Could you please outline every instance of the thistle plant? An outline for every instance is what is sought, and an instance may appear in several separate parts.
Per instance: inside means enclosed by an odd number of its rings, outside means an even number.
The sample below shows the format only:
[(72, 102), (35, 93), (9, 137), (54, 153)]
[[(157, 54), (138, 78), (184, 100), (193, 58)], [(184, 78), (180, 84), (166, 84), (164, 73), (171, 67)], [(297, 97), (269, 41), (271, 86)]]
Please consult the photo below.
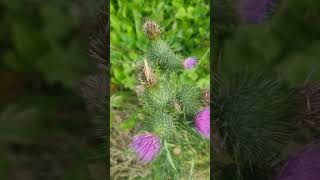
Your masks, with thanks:
[[(214, 125), (217, 138), (214, 143), (223, 146), (223, 158), (228, 157), (228, 162), (226, 166), (221, 168), (221, 174), (226, 173), (228, 167), (233, 167), (233, 171), (238, 173), (229, 179), (251, 179), (253, 174), (258, 180), (265, 176), (260, 177), (256, 174), (269, 174), (274, 167), (274, 163), (281, 161), (282, 153), (283, 149), (288, 145), (293, 135), (297, 129), (296, 125), (298, 114), (298, 106), (299, 98), (296, 98), (295, 91), (291, 88), (286, 87), (284, 83), (263, 75), (257, 75), (245, 72), (233, 76), (228, 78), (223, 81), (216, 82), (217, 86), (214, 93), (213, 110), (214, 108)], [(249, 175), (244, 173), (250, 172)]]
[(210, 118), (210, 110), (208, 102), (208, 89), (199, 89), (196, 84), (191, 82), (185, 83), (179, 80), (181, 73), (197, 67), (198, 60), (195, 56), (183, 57), (175, 53), (163, 38), (162, 34), (163, 30), (155, 21), (147, 20), (143, 26), (143, 30), (149, 41), (149, 48), (143, 57), (137, 63), (137, 77), (139, 80), (136, 90), (137, 94), (142, 105), (141, 110), (143, 116), (141, 125), (132, 140), (132, 142), (129, 146), (135, 153), (139, 162), (146, 164), (151, 164), (153, 171), (152, 175), (154, 179), (167, 179), (192, 178), (196, 169), (205, 168), (209, 168), (209, 156)]

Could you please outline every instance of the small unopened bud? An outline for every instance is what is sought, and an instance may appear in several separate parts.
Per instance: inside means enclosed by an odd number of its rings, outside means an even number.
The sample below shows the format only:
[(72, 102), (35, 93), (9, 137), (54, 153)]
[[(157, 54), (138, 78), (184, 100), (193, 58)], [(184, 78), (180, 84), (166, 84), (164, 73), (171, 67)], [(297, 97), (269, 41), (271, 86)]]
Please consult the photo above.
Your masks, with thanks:
[(161, 32), (160, 26), (155, 22), (150, 20), (147, 20), (143, 26), (143, 30), (150, 39), (155, 39)]

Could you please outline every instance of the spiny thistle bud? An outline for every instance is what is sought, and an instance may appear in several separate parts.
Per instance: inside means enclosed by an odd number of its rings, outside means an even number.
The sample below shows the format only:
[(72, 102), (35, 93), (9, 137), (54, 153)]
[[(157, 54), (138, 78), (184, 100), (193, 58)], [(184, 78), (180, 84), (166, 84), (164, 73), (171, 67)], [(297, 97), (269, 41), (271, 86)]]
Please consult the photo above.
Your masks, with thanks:
[(161, 143), (160, 139), (156, 136), (150, 133), (143, 133), (145, 134), (141, 134), (134, 137), (132, 142), (130, 145), (130, 146), (135, 152), (139, 160), (143, 162), (142, 163), (146, 164), (153, 160), (157, 156), (159, 152), (161, 147)]
[(189, 86), (182, 86), (178, 93), (177, 92), (177, 97), (179, 101), (182, 111), (187, 114), (195, 114), (197, 111), (201, 106), (201, 92), (198, 88), (194, 87), (187, 85)]
[(153, 67), (156, 66), (163, 70), (171, 70), (166, 72), (169, 72), (167, 73), (173, 72), (178, 69), (181, 69), (181, 63), (180, 56), (176, 55), (172, 50), (170, 46), (163, 40), (160, 39), (153, 42), (148, 52), (147, 53), (147, 58)]
[(195, 121), (195, 125), (197, 130), (202, 136), (206, 138), (210, 138), (210, 108), (208, 107), (204, 107), (197, 115)]
[(222, 140), (224, 140), (225, 147), (229, 152), (234, 160), (239, 160), (243, 166), (244, 163), (264, 165), (274, 160), (278, 160), (282, 150), (281, 149), (287, 145), (291, 136), (296, 131), (295, 121), (297, 114), (297, 100), (293, 95), (294, 92), (280, 81), (267, 78), (262, 75), (257, 75), (247, 72), (242, 74), (238, 74), (225, 80), (225, 83), (220, 84), (215, 93), (215, 99), (212, 104), (215, 111), (215, 115), (217, 131)]
[(150, 39), (154, 39), (158, 37), (161, 32), (161, 29), (159, 25), (155, 22), (150, 20), (146, 20), (146, 21), (143, 26), (143, 30)]
[(266, 17), (269, 9), (273, 2), (271, 1), (273, 0), (240, 0), (238, 4), (238, 9), (240, 17), (240, 20), (244, 23), (248, 23), (252, 24), (261, 23)]
[(194, 57), (188, 57), (188, 59), (187, 57), (183, 63), (183, 65), (185, 69), (193, 69), (197, 63), (197, 59)]
[(286, 163), (282, 169), (277, 179), (278, 180), (304, 180), (302, 179), (311, 180), (319, 180), (320, 178), (320, 144), (319, 142), (315, 142), (310, 144), (306, 146), (300, 151), (291, 156)]
[(152, 86), (152, 88), (146, 88), (142, 96), (141, 95), (141, 99), (144, 105), (144, 108), (150, 112), (154, 113), (156, 111), (160, 111), (158, 110), (169, 108), (171, 109), (173, 105), (172, 106), (172, 101), (175, 97), (176, 92), (173, 87), (172, 82), (167, 81), (169, 80), (159, 78), (159, 80), (156, 85)]
[(143, 124), (145, 130), (154, 132), (155, 134), (162, 138), (166, 138), (171, 137), (175, 132), (176, 134), (176, 127), (175, 118), (170, 114), (162, 112), (153, 112), (153, 113), (148, 115), (145, 119), (144, 123)]

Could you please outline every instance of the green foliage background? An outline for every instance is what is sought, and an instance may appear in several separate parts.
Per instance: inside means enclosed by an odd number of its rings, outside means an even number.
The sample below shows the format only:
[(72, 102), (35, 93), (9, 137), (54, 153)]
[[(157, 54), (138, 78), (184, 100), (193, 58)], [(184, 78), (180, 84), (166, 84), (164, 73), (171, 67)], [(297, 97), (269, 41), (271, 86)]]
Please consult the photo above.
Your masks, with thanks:
[[(311, 80), (319, 80), (320, 74), (319, 47), (319, 39), (320, 27), (316, 20), (319, 18), (320, 6), (319, 1), (306, 0), (308, 1), (288, 0), (284, 0), (277, 3), (270, 11), (273, 14), (267, 18), (265, 22), (257, 25), (236, 25), (235, 21), (235, 13), (232, 13), (232, 1), (226, 0), (220, 0), (225, 4), (229, 4), (229, 12), (217, 11), (215, 15), (219, 20), (216, 20), (215, 36), (219, 38), (219, 43), (214, 45), (217, 48), (215, 61), (218, 61), (218, 56), (222, 56), (219, 71), (229, 75), (242, 69), (246, 68), (253, 72), (262, 71), (283, 79), (294, 85), (302, 84), (306, 79)], [(222, 5), (217, 3), (215, 8), (220, 10)]]
[[(258, 24), (241, 24), (238, 20), (237, 12), (235, 12), (235, 0), (214, 0), (213, 24), (213, 33), (215, 41), (214, 46), (214, 62), (216, 73), (218, 73), (220, 78), (228, 82), (239, 77), (239, 73), (244, 72), (250, 72), (252, 76), (259, 74), (263, 74), (266, 79), (276, 80), (280, 80), (284, 87), (296, 89), (301, 88), (307, 83), (318, 83), (320, 80), (320, 74), (319, 47), (320, 27), (318, 21), (320, 14), (320, 2), (311, 0), (302, 1), (298, 0), (284, 0), (275, 2), (274, 6), (269, 9), (268, 15), (264, 21)], [(235, 163), (231, 163), (226, 153), (216, 154), (217, 158), (215, 176), (219, 179), (236, 180), (243, 179), (247, 180), (254, 179), (273, 179), (277, 174), (290, 153), (296, 150), (300, 147), (316, 138), (319, 131), (313, 131), (299, 124), (297, 129), (291, 137), (285, 143), (286, 147), (276, 146), (281, 149), (282, 155), (275, 161), (267, 165), (271, 167), (271, 171), (264, 167), (244, 167), (241, 176), (237, 176), (238, 171)], [(224, 106), (223, 113), (230, 115), (234, 112), (244, 113), (242, 115), (237, 114), (236, 118), (228, 118), (224, 121), (238, 122), (237, 118), (242, 117), (246, 120), (251, 119), (248, 117), (256, 115), (256, 119), (246, 123), (243, 129), (250, 129), (255, 123), (259, 123), (260, 117), (263, 113), (258, 113), (257, 108), (264, 107), (259, 104), (259, 98), (255, 97), (255, 92), (260, 96), (265, 92), (261, 90), (257, 91), (252, 87), (243, 89), (254, 92), (249, 96), (239, 94), (232, 99), (232, 103), (237, 104), (236, 98), (243, 97), (242, 102), (231, 111)], [(291, 125), (297, 126), (297, 121), (303, 121), (303, 117), (295, 115), (296, 118), (290, 117)], [(246, 110), (238, 110), (245, 107), (246, 103), (253, 103), (254, 107), (246, 109), (251, 110), (255, 107), (255, 112), (250, 113)], [(240, 88), (230, 88), (230, 93), (233, 89), (234, 94), (241, 93)], [(273, 98), (270, 102), (275, 104), (280, 98)], [(246, 87), (249, 81), (243, 81), (242, 87)], [(298, 103), (305, 107), (305, 99)], [(295, 101), (296, 96), (291, 95), (290, 100)], [(275, 114), (280, 108), (269, 111)], [(272, 88), (266, 88), (267, 92), (271, 94)], [(253, 153), (246, 153), (250, 158), (253, 157)], [(250, 132), (253, 134), (263, 136), (258, 132)], [(278, 113), (277, 117), (285, 115), (285, 113)], [(237, 132), (241, 131), (241, 126), (237, 126)], [(267, 125), (261, 124), (264, 129), (267, 129)], [(223, 166), (221, 175), (218, 169)], [(233, 98), (231, 94), (224, 96)], [(261, 137), (253, 137), (254, 141)], [(257, 147), (255, 152), (257, 152), (261, 146)], [(259, 82), (254, 85), (259, 87)], [(268, 95), (264, 99), (272, 97)], [(261, 158), (262, 161), (269, 158)], [(277, 89), (277, 93), (282, 92)], [(297, 96), (301, 99), (301, 94)], [(247, 143), (251, 140), (247, 138)], [(260, 143), (253, 143), (252, 144), (257, 145)], [(276, 128), (281, 127), (277, 124)], [(295, 113), (300, 110), (294, 110)], [(295, 104), (295, 108), (299, 107)]]
[(135, 0), (130, 2), (121, 0), (119, 1), (113, 0), (110, 5), (111, 39), (111, 78), (112, 83), (120, 88), (124, 88), (129, 90), (133, 90), (136, 84), (134, 73), (135, 63), (147, 49), (147, 38), (142, 31), (143, 19), (146, 17), (156, 21), (159, 25), (165, 29), (164, 33), (168, 42), (174, 50), (186, 57), (191, 56), (196, 56), (201, 60), (198, 68), (191, 73), (187, 72), (184, 76), (185, 81), (191, 80), (194, 81), (200, 81), (199, 85), (203, 87), (209, 84), (205, 79), (209, 79), (209, 66), (210, 28), (209, 11), (210, 13), (209, 1), (201, 0), (188, 1), (180, 0), (151, 1)]
[[(99, 8), (99, 3), (79, 0), (1, 0), (0, 5), (0, 143), (0, 179), (66, 179), (70, 180), (77, 179), (101, 179), (101, 172), (105, 172), (105, 167), (94, 160), (88, 160), (95, 151), (95, 131), (89, 116), (86, 111), (84, 99), (80, 96), (80, 80), (90, 74), (96, 73), (94, 61), (89, 58), (89, 37), (96, 24), (96, 13)], [(95, 172), (93, 176), (91, 166), (95, 166)]]

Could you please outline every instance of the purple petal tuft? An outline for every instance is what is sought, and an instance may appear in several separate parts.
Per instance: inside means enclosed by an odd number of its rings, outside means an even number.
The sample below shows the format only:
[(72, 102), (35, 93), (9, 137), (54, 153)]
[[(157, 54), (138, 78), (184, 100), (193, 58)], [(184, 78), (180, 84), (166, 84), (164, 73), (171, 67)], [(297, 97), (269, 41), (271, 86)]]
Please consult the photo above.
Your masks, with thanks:
[(261, 23), (265, 18), (269, 9), (271, 4), (272, 4), (272, 0), (240, 0), (238, 6), (239, 14), (242, 22), (247, 23), (255, 24), (257, 23)]
[(197, 59), (194, 57), (189, 57), (186, 59), (185, 60), (183, 64), (184, 68), (186, 69), (190, 69), (194, 68), (194, 67), (197, 63)]
[(304, 180), (302, 179), (311, 180), (319, 180), (320, 178), (320, 142), (316, 142), (310, 144), (306, 146), (300, 151), (292, 155), (288, 160), (280, 173), (280, 175), (278, 176), (277, 180)]
[(206, 138), (210, 138), (210, 108), (208, 107), (204, 107), (197, 115), (195, 121), (195, 125), (197, 130), (200, 134)]
[(156, 136), (152, 134), (148, 133), (143, 134), (139, 135), (138, 135), (134, 137), (132, 142), (130, 145), (130, 146), (136, 153), (139, 160), (146, 164), (153, 160), (158, 154), (160, 150), (161, 146), (161, 144), (160, 139)]

